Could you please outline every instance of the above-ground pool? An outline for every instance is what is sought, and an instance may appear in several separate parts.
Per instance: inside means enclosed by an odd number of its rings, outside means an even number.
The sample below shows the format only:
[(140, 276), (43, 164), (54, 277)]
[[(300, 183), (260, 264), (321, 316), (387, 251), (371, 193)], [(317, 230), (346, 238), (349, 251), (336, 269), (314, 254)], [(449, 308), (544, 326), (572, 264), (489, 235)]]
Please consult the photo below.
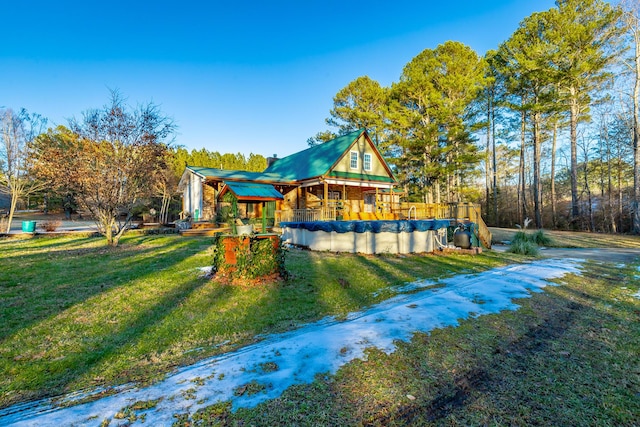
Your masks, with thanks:
[(345, 252), (371, 254), (390, 253), (412, 253), (433, 252), (437, 246), (445, 246), (447, 242), (446, 235), (447, 228), (450, 224), (450, 220), (377, 220), (365, 221), (327, 221), (305, 222), (281, 222), (283, 241), (317, 251)]

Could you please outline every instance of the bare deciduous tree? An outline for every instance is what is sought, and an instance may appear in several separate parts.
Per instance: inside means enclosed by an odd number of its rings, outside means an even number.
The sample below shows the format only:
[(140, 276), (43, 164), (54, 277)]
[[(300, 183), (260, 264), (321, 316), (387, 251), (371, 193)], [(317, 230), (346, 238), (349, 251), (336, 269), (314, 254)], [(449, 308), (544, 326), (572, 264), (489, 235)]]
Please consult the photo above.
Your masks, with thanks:
[[(89, 211), (95, 219), (100, 232), (105, 236), (109, 245), (116, 246), (124, 233), (129, 228), (132, 217), (132, 209), (143, 198), (152, 194), (153, 187), (160, 170), (165, 168), (167, 146), (175, 130), (172, 120), (162, 114), (157, 106), (150, 103), (131, 110), (117, 91), (112, 91), (110, 103), (101, 108), (85, 112), (81, 121), (71, 120), (70, 125), (74, 138), (61, 139), (44, 136), (35, 144), (34, 163), (39, 173), (53, 180), (66, 179), (65, 184), (71, 187), (80, 205)], [(62, 140), (73, 150), (73, 155), (57, 158), (55, 153), (60, 151)], [(73, 172), (64, 177), (51, 171), (65, 169)], [(59, 163), (62, 159), (69, 163), (63, 167)]]
[(42, 129), (46, 123), (45, 119), (36, 114), (30, 114), (24, 109), (17, 113), (10, 109), (0, 110), (0, 129), (2, 140), (0, 147), (0, 191), (10, 194), (11, 200), (8, 223), (5, 233), (9, 233), (13, 217), (19, 200), (43, 188), (45, 184), (35, 181), (28, 173), (28, 144)]

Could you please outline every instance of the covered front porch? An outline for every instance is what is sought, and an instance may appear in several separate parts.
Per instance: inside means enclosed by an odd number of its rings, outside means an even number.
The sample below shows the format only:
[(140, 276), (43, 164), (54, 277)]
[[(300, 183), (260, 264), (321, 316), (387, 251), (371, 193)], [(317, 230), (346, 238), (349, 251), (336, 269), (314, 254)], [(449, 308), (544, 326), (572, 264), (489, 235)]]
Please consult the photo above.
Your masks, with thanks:
[(401, 204), (400, 199), (404, 192), (394, 189), (392, 184), (373, 181), (362, 181), (358, 182), (330, 179), (326, 179), (321, 182), (312, 183), (300, 186), (285, 196), (285, 202), (280, 205), (275, 213), (275, 222), (308, 221), (327, 221), (357, 219), (400, 219), (392, 213), (399, 210)]

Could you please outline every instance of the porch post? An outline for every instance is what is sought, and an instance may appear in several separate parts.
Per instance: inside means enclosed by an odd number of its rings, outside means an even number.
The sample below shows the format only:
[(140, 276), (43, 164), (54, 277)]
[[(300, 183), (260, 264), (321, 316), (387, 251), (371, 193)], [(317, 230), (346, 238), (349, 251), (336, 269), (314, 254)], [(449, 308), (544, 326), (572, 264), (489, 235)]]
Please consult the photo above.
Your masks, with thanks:
[(323, 205), (326, 209), (328, 206), (328, 184), (325, 180), (324, 185), (324, 196)]
[(376, 187), (375, 190), (375, 196), (374, 213), (376, 214), (378, 213), (379, 197), (378, 191), (378, 187)]

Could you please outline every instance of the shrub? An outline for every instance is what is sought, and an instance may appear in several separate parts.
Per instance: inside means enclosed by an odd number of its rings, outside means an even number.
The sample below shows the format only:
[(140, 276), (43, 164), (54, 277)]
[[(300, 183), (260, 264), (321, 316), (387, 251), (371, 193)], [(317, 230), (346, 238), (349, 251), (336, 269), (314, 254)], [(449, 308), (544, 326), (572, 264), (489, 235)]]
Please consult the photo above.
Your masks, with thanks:
[(532, 242), (529, 236), (526, 232), (522, 231), (517, 231), (514, 235), (511, 241), (511, 244), (519, 244), (523, 242)]
[(538, 247), (535, 243), (527, 240), (518, 240), (514, 239), (512, 242), (508, 251), (512, 253), (525, 255), (530, 256), (537, 256), (539, 252)]
[(531, 240), (539, 246), (548, 246), (552, 243), (552, 239), (546, 235), (544, 234), (543, 230), (537, 230), (530, 236)]
[[(214, 245), (214, 270), (232, 280), (239, 279), (255, 279), (275, 274), (283, 278), (287, 278), (287, 272), (285, 268), (285, 252), (282, 242), (278, 239), (276, 243), (271, 239), (252, 236), (241, 236), (217, 235)], [(226, 254), (233, 250), (233, 255)]]
[(516, 245), (520, 245), (528, 243), (537, 246), (549, 246), (552, 242), (551, 238), (544, 234), (543, 230), (538, 230), (530, 234), (523, 231), (519, 231), (515, 233), (512, 239), (511, 244), (512, 246)]

